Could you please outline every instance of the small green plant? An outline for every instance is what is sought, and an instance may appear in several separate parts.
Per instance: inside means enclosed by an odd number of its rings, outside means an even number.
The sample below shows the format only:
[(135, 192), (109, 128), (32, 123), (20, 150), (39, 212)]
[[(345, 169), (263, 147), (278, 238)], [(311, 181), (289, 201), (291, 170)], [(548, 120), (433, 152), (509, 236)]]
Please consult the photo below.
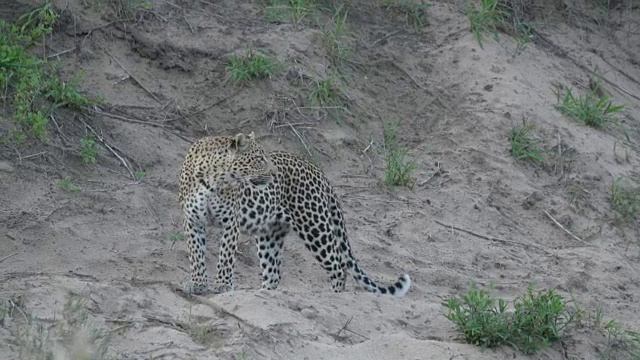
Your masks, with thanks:
[(247, 354), (246, 350), (243, 349), (242, 351), (235, 354), (235, 360), (250, 360), (250, 356)]
[(471, 289), (459, 299), (455, 298), (451, 298), (442, 305), (448, 308), (448, 312), (445, 316), (456, 325), (457, 330), (468, 343), (478, 346), (491, 348), (505, 344), (509, 338), (509, 316), (507, 312), (507, 302), (501, 298), (497, 300), (488, 293), (482, 290), (477, 289), (474, 283)]
[(146, 175), (147, 174), (143, 171), (136, 171), (134, 175), (137, 180), (143, 180)]
[(417, 30), (425, 26), (428, 22), (426, 10), (434, 5), (430, 4), (421, 4), (414, 0), (382, 0), (382, 5), (388, 9), (401, 13), (406, 15), (407, 22), (412, 25)]
[(80, 186), (73, 184), (70, 180), (66, 179), (61, 179), (63, 180), (58, 181), (57, 186), (62, 190), (73, 193), (77, 193), (82, 191), (82, 189)]
[(584, 123), (589, 126), (596, 128), (602, 128), (611, 123), (619, 124), (619, 120), (615, 116), (624, 110), (624, 105), (613, 105), (612, 101), (607, 96), (599, 97), (595, 91), (590, 92), (584, 96), (574, 96), (571, 88), (567, 88), (566, 92), (563, 97), (560, 91), (556, 91), (557, 101), (556, 107), (561, 113), (574, 118)]
[(172, 247), (175, 246), (176, 243), (179, 242), (183, 241), (185, 237), (183, 233), (181, 232), (177, 232), (173, 234), (172, 234), (169, 239), (171, 241), (172, 245)]
[(153, 4), (147, 0), (100, 0), (102, 1), (106, 1), (108, 5), (112, 8), (114, 12), (116, 17), (120, 20), (134, 20), (137, 10), (149, 10), (153, 8)]
[(268, 57), (250, 48), (245, 54), (240, 56), (233, 56), (229, 59), (229, 63), (227, 69), (231, 80), (235, 83), (245, 84), (254, 79), (258, 79), (271, 77), (275, 73), (277, 66), (275, 61)]
[(17, 22), (18, 28), (14, 31), (28, 37), (33, 42), (40, 37), (51, 34), (54, 26), (58, 23), (59, 17), (54, 8), (53, 3), (49, 0), (43, 2), (42, 6), (38, 7), (30, 12), (19, 17)]
[(516, 48), (514, 52), (514, 56), (520, 53), (525, 50), (530, 43), (534, 40), (534, 29), (544, 26), (541, 24), (526, 23), (515, 17), (512, 17), (512, 23), (510, 26), (511, 30), (516, 41)]
[(214, 326), (214, 324), (204, 323), (189, 323), (187, 329), (189, 334), (195, 342), (204, 345), (211, 345), (220, 341), (216, 335), (217, 330)]
[(470, 4), (467, 10), (467, 16), (470, 22), (470, 30), (474, 35), (481, 49), (483, 49), (483, 36), (488, 33), (492, 34), (495, 41), (499, 43), (498, 29), (505, 24), (506, 11), (502, 10), (499, 6), (499, 0), (481, 0), (480, 9), (478, 10), (474, 9)]
[(534, 287), (530, 286), (524, 296), (517, 298), (514, 302), (515, 312), (511, 318), (510, 328), (512, 331), (510, 334), (510, 341), (514, 347), (526, 354), (534, 354), (552, 343), (561, 340), (562, 332), (567, 326), (574, 321), (574, 315), (567, 310), (567, 302), (551, 288), (546, 291), (535, 291)]
[(588, 197), (590, 193), (579, 184), (574, 184), (568, 189), (569, 199), (569, 205), (573, 206), (577, 209), (581, 209), (589, 204)]
[(339, 64), (344, 60), (348, 59), (351, 54), (351, 38), (346, 34), (348, 33), (347, 20), (348, 11), (343, 9), (344, 5), (342, 5), (337, 8), (333, 17), (328, 23), (322, 26), (323, 30), (320, 36), (321, 41), (327, 52), (334, 62), (335, 63)]
[(96, 100), (88, 98), (80, 93), (80, 86), (85, 73), (84, 69), (82, 69), (66, 83), (60, 80), (61, 79), (55, 77), (51, 79), (46, 97), (51, 99), (55, 108), (66, 106), (77, 109), (82, 109), (85, 107), (96, 103)]
[(624, 327), (618, 320), (611, 320), (604, 325), (603, 329), (607, 337), (607, 344), (605, 348), (602, 352), (602, 359), (605, 360), (624, 359), (635, 360), (640, 359), (640, 332)]
[(315, 86), (308, 98), (313, 105), (327, 107), (337, 106), (341, 106), (342, 102), (341, 100), (342, 92), (335, 84), (331, 79), (327, 79), (321, 80), (314, 81)]
[(623, 177), (618, 177), (613, 182), (611, 188), (611, 202), (615, 215), (615, 220), (620, 224), (627, 224), (636, 217), (640, 208), (640, 183)]
[(387, 165), (385, 183), (389, 186), (409, 186), (413, 181), (411, 175), (415, 167), (415, 162), (406, 159), (409, 149), (404, 148), (400, 149), (393, 149), (390, 154), (387, 160)]
[(56, 358), (101, 360), (111, 358), (109, 351), (109, 343), (113, 332), (121, 329), (109, 330), (98, 327), (89, 321), (88, 314), (84, 299), (77, 295), (71, 294), (61, 311), (54, 315), (53, 320), (45, 322), (29, 313), (22, 302), (16, 299), (8, 300), (6, 307), (7, 311), (5, 315), (3, 327), (8, 328), (12, 337), (10, 341), (18, 360), (47, 360)]
[(525, 119), (523, 117), (522, 125), (514, 126), (509, 133), (508, 138), (511, 145), (510, 151), (511, 155), (520, 160), (531, 160), (536, 163), (541, 164), (547, 163), (542, 151), (538, 145), (538, 142), (531, 137), (531, 133), (535, 128), (535, 124), (527, 124)]
[(400, 120), (394, 124), (389, 124), (385, 126), (385, 146), (387, 150), (387, 160), (385, 182), (386, 186), (408, 186), (412, 183), (412, 179), (411, 175), (415, 168), (415, 162), (411, 160), (407, 160), (409, 149), (397, 145), (397, 130), (400, 124)]
[(313, 80), (313, 88), (308, 97), (311, 106), (316, 108), (316, 110), (324, 110), (335, 115), (336, 118), (339, 124), (341, 120), (341, 114), (344, 107), (343, 99), (344, 95), (342, 91), (333, 79), (327, 79), (323, 80)]
[(266, 11), (267, 19), (272, 22), (278, 23), (282, 22), (289, 17), (296, 28), (306, 17), (313, 13), (315, 8), (312, 0), (269, 0), (266, 5)]
[(96, 161), (96, 157), (100, 150), (99, 146), (91, 137), (87, 137), (80, 140), (80, 150), (79, 154), (85, 164), (94, 164)]
[(0, 89), (3, 93), (2, 99), (18, 126), (14, 133), (17, 142), (25, 142), (28, 133), (40, 139), (46, 139), (48, 119), (53, 108), (64, 106), (81, 108), (93, 102), (78, 91), (79, 86), (77, 78), (67, 83), (61, 80), (56, 73), (54, 66), (45, 60), (31, 54), (27, 49), (35, 44), (46, 35), (50, 34), (58, 20), (58, 16), (50, 2), (45, 2), (42, 6), (22, 16), (12, 25), (0, 19)]
[(514, 300), (514, 312), (507, 311), (508, 305), (506, 300), (493, 298), (488, 292), (477, 288), (474, 283), (470, 290), (459, 298), (453, 297), (441, 304), (449, 310), (445, 317), (454, 323), (458, 332), (465, 341), (481, 347), (495, 347), (503, 345), (509, 345), (526, 354), (534, 354), (545, 347), (560, 340), (570, 329), (570, 325), (575, 323), (580, 313), (576, 308), (572, 309), (568, 307), (569, 303), (552, 289), (544, 291), (537, 291), (533, 286), (529, 286), (525, 295)]

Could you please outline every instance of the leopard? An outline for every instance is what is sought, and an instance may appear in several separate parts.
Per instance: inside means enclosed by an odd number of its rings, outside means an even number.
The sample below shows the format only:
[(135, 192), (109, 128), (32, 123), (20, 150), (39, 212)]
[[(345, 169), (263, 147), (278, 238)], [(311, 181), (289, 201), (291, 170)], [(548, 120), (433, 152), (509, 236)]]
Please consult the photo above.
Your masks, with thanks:
[[(267, 151), (252, 132), (247, 134), (205, 136), (194, 142), (188, 150), (181, 169), (179, 181), (179, 199), (184, 215), (183, 229), (188, 248), (190, 267), (190, 279), (184, 285), (184, 292), (196, 295), (227, 292), (235, 289), (234, 276), (239, 235), (254, 237), (262, 277), (261, 290), (275, 290), (280, 282), (285, 237), (293, 230), (328, 274), (333, 292), (339, 293), (344, 291), (348, 273), (352, 276), (360, 287), (372, 293), (404, 297), (412, 284), (407, 272), (400, 276), (395, 283), (387, 286), (380, 286), (362, 270), (352, 251), (340, 202), (326, 175), (313, 163), (286, 151)], [(211, 224), (222, 231), (215, 280), (210, 284), (205, 260), (207, 227)]]

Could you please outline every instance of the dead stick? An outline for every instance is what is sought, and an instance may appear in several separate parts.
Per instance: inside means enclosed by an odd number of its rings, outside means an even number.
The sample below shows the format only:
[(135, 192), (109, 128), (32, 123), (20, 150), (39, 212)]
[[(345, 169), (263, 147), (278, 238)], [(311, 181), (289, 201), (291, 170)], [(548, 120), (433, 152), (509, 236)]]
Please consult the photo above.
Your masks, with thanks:
[(526, 244), (514, 241), (507, 240), (483, 235), (461, 228), (443, 223), (437, 220), (433, 220), (438, 224), (444, 227), (453, 229), (464, 232), (477, 237), (480, 238), (491, 241), (503, 243), (504, 244), (520, 246), (525, 248), (530, 247), (551, 255), (553, 255), (553, 253), (541, 247), (531, 244)]
[(213, 310), (218, 313), (233, 318), (239, 322), (240, 322), (259, 332), (263, 333), (267, 332), (265, 330), (234, 314), (228, 311), (221, 306), (208, 299), (204, 297), (192, 294), (185, 292), (179, 284), (175, 283), (171, 283), (173, 288), (174, 292), (177, 292), (187, 298), (194, 299), (203, 304), (209, 306)]
[(16, 252), (12, 254), (5, 257), (1, 259), (0, 258), (0, 263), (18, 254), (18, 252)]
[(601, 52), (599, 52), (598, 55), (600, 55), (601, 59), (611, 67), (622, 74), (623, 75), (633, 82), (638, 85), (640, 85), (640, 81), (639, 81), (627, 73), (611, 63), (610, 61), (605, 58)]
[(59, 56), (72, 51), (76, 49), (75, 48), (71, 48), (71, 49), (64, 50), (47, 56), (47, 58), (50, 58)]
[(185, 21), (189, 27), (193, 35), (194, 34), (195, 34), (194, 30), (187, 17), (185, 16), (187, 15), (183, 15), (183, 17)]
[(351, 316), (346, 322), (342, 328), (340, 329), (336, 335), (338, 337), (340, 337), (340, 334), (345, 330), (352, 320), (353, 318), (353, 316)]
[(401, 29), (391, 33), (375, 41), (370, 45), (369, 44), (368, 48), (371, 48), (377, 44), (377, 43), (390, 38), (395, 35), (399, 33), (404, 30)]
[(91, 112), (101, 115), (106, 116), (120, 120), (132, 123), (147, 125), (149, 126), (161, 128), (165, 128), (166, 127), (162, 124), (156, 123), (149, 121), (144, 121), (125, 116), (120, 115), (109, 112), (97, 111), (96, 112), (95, 110)]
[(125, 72), (144, 90), (159, 103), (161, 103), (161, 101), (147, 88), (143, 85), (141, 81), (134, 76), (127, 68), (125, 68), (123, 64), (112, 54), (110, 52), (107, 48), (103, 48)]
[(306, 142), (296, 129), (294, 126), (289, 123), (287, 123), (290, 127), (294, 133), (299, 139), (306, 150), (308, 152), (309, 156), (313, 158), (313, 155), (309, 149), (306, 143)]
[(587, 243), (572, 233), (561, 224), (555, 219), (545, 210), (543, 210), (546, 215), (559, 227), (563, 230), (569, 235), (576, 240), (586, 245), (591, 246), (591, 245)]
[(237, 90), (227, 96), (223, 97), (204, 107), (198, 110), (195, 110), (194, 112), (179, 116), (171, 119), (168, 119), (164, 122), (170, 122), (183, 119), (184, 118), (200, 113), (209, 109), (217, 105), (218, 105), (234, 96), (240, 92), (240, 89), (237, 89)]
[[(639, 98), (638, 96), (623, 88), (617, 84), (608, 79), (604, 77), (598, 77), (620, 91), (621, 92), (637, 100), (640, 100), (640, 96)], [(592, 74), (596, 75), (593, 71)]]
[(97, 134), (97, 132), (83, 120), (81, 119), (80, 119), (83, 123), (96, 137), (110, 152), (116, 156), (125, 167), (127, 169), (131, 176), (134, 181), (137, 180), (135, 174), (131, 168), (126, 160), (121, 156), (108, 144), (104, 138)]
[(131, 118), (120, 115), (114, 114), (110, 112), (96, 111), (92, 111), (93, 113), (105, 116), (111, 117), (112, 119), (116, 119), (127, 122), (150, 126), (163, 129), (168, 132), (176, 136), (189, 143), (193, 142), (193, 140), (176, 132), (172, 131), (162, 124), (160, 124), (148, 121), (144, 121)]

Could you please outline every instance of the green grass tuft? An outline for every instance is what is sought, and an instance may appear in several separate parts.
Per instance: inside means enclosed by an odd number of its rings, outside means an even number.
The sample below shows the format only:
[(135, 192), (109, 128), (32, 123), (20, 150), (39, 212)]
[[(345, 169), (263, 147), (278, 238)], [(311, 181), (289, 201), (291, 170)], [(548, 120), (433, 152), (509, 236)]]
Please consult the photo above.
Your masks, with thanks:
[(59, 78), (53, 65), (46, 60), (30, 54), (28, 48), (37, 44), (39, 40), (52, 33), (54, 27), (58, 21), (58, 16), (50, 2), (45, 2), (42, 6), (22, 16), (13, 24), (0, 20), (0, 90), (3, 94), (2, 99), (19, 128), (14, 133), (17, 142), (23, 142), (29, 134), (43, 140), (47, 137), (48, 120), (52, 110), (59, 107), (69, 107), (81, 109), (96, 102), (79, 92), (80, 75), (69, 82), (65, 82)]
[(80, 140), (80, 150), (79, 154), (85, 164), (96, 164), (96, 157), (99, 153), (100, 149), (99, 145), (90, 137), (87, 137)]
[(616, 320), (609, 320), (602, 328), (606, 335), (607, 343), (601, 354), (601, 360), (621, 360), (623, 359), (636, 360), (640, 359), (640, 332), (626, 327)]
[(79, 359), (104, 360), (113, 358), (109, 352), (109, 342), (113, 333), (122, 331), (127, 325), (111, 330), (95, 326), (89, 319), (89, 314), (85, 304), (85, 299), (77, 295), (72, 294), (68, 298), (62, 309), (54, 314), (53, 320), (43, 321), (29, 313), (25, 306), (23, 297), (15, 298), (0, 302), (0, 324), (9, 330), (12, 337), (10, 342), (19, 360)]
[(345, 60), (349, 59), (352, 53), (351, 39), (348, 35), (349, 31), (347, 21), (348, 11), (343, 9), (344, 5), (340, 5), (335, 11), (334, 15), (329, 22), (322, 27), (322, 31), (320, 35), (320, 39), (329, 56), (335, 64), (340, 64)]
[(474, 35), (481, 49), (483, 49), (483, 36), (488, 33), (493, 35), (494, 41), (499, 42), (498, 29), (505, 24), (505, 18), (508, 13), (500, 8), (498, 0), (481, 0), (480, 9), (478, 10), (474, 9), (470, 4), (467, 10), (467, 14), (470, 24), (470, 30)]
[(238, 56), (232, 56), (229, 60), (227, 71), (232, 82), (242, 84), (246, 84), (255, 79), (269, 78), (277, 71), (277, 65), (276, 61), (250, 48), (244, 55)]
[(294, 26), (298, 27), (301, 22), (309, 16), (313, 14), (315, 10), (315, 5), (312, 0), (270, 0), (266, 2), (266, 14), (268, 21), (275, 23), (281, 23), (286, 21), (286, 19), (290, 19)]
[(640, 183), (623, 177), (618, 177), (613, 182), (611, 188), (611, 196), (610, 200), (615, 214), (615, 220), (620, 224), (626, 225), (636, 218), (640, 207)]
[(535, 124), (527, 124), (524, 118), (522, 125), (514, 126), (509, 133), (508, 139), (511, 145), (510, 152), (512, 156), (519, 160), (527, 160), (527, 159), (539, 164), (545, 164), (546, 160), (543, 154), (544, 151), (538, 146), (538, 142), (531, 137), (531, 133), (535, 128)]
[(62, 190), (72, 193), (77, 193), (82, 191), (82, 189), (80, 186), (73, 184), (70, 180), (66, 179), (61, 179), (63, 180), (58, 181), (57, 186)]
[(434, 5), (430, 4), (423, 4), (419, 3), (415, 0), (382, 0), (382, 5), (388, 9), (392, 10), (399, 13), (405, 14), (408, 23), (412, 25), (417, 30), (428, 24), (428, 22), (426, 10)]
[(581, 312), (577, 309), (568, 307), (571, 301), (567, 301), (551, 289), (544, 291), (537, 291), (533, 286), (529, 286), (525, 295), (514, 300), (515, 311), (508, 311), (508, 304), (506, 300), (493, 298), (487, 291), (477, 289), (475, 283), (470, 290), (459, 298), (454, 297), (441, 304), (449, 310), (445, 317), (454, 323), (458, 332), (465, 341), (478, 346), (490, 348), (505, 345), (509, 345), (526, 354), (534, 354), (551, 344), (560, 341), (566, 334)]
[(313, 87), (308, 97), (308, 100), (312, 108), (318, 111), (323, 110), (335, 116), (338, 123), (340, 123), (342, 112), (345, 108), (345, 104), (343, 100), (344, 94), (340, 87), (334, 79), (330, 78), (322, 80), (313, 80)]
[(557, 101), (557, 109), (565, 115), (569, 116), (582, 122), (589, 126), (596, 128), (602, 128), (611, 123), (619, 124), (619, 120), (615, 116), (624, 110), (624, 105), (613, 105), (612, 101), (607, 96), (599, 97), (594, 90), (583, 96), (574, 96), (571, 88), (568, 88), (563, 97), (560, 91), (556, 91)]
[(412, 160), (408, 160), (407, 157), (409, 150), (397, 144), (397, 130), (400, 124), (400, 121), (396, 122), (398, 123), (386, 125), (384, 134), (385, 140), (385, 147), (388, 153), (387, 158), (385, 182), (386, 186), (408, 186), (414, 183), (414, 179), (410, 176), (415, 169), (416, 163)]

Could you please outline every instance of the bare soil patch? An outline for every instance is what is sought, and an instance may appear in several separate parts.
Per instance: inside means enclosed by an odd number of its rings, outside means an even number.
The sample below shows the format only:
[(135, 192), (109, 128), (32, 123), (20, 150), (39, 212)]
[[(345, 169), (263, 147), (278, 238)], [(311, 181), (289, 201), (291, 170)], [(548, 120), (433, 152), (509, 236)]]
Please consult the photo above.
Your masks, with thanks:
[[(85, 116), (66, 109), (55, 110), (48, 143), (29, 141), (19, 147), (10, 141), (10, 110), (0, 114), (0, 162), (0, 300), (27, 311), (45, 324), (53, 324), (71, 293), (84, 300), (88, 321), (109, 333), (108, 353), (118, 359), (507, 359), (526, 358), (510, 347), (484, 351), (458, 340), (441, 302), (465, 292), (473, 281), (484, 287), (495, 281), (494, 295), (508, 299), (521, 295), (531, 282), (575, 299), (585, 311), (585, 324), (563, 343), (536, 355), (541, 359), (599, 359), (610, 344), (603, 332), (590, 325), (596, 309), (632, 328), (640, 324), (639, 217), (618, 225), (610, 196), (615, 178), (640, 179), (640, 13), (621, 5), (601, 17), (588, 17), (574, 8), (562, 10), (566, 18), (536, 30), (535, 41), (517, 55), (515, 38), (501, 34), (499, 43), (487, 38), (480, 50), (460, 2), (437, 1), (425, 11), (428, 24), (417, 30), (404, 14), (385, 8), (376, 1), (348, 1), (348, 31), (340, 41), (351, 50), (347, 60), (336, 61), (322, 40), (323, 25), (332, 23), (333, 11), (320, 11), (317, 22), (311, 14), (297, 25), (288, 20), (272, 22), (259, 1), (148, 1), (127, 20), (110, 5), (127, 0), (55, 0), (54, 5), (62, 14), (59, 30), (46, 39), (45, 53), (57, 54), (63, 78), (85, 70), (82, 90), (105, 100)], [(405, 299), (374, 296), (348, 283), (346, 293), (333, 294), (324, 271), (293, 234), (286, 240), (283, 279), (277, 291), (261, 293), (258, 263), (252, 239), (241, 238), (236, 272), (238, 291), (200, 299), (177, 292), (171, 283), (184, 283), (189, 275), (186, 245), (180, 241), (181, 214), (176, 193), (180, 166), (189, 144), (200, 136), (253, 131), (269, 149), (290, 151), (320, 164), (340, 196), (354, 252), (367, 272), (380, 283), (392, 281), (405, 270), (414, 283)], [(620, 117), (628, 139), (614, 126), (597, 130), (558, 112), (553, 87), (563, 83), (582, 95), (589, 91), (590, 72), (598, 68), (603, 88), (626, 109)], [(271, 77), (242, 87), (228, 80), (228, 57), (245, 52), (249, 46), (279, 61), (281, 68)], [(415, 164), (413, 187), (385, 187), (385, 126), (401, 120), (396, 137)], [(508, 134), (525, 119), (536, 126), (533, 133), (550, 160), (544, 166), (511, 157)], [(340, 88), (341, 110), (309, 101), (316, 79), (334, 79)], [(95, 165), (85, 165), (77, 154), (79, 141), (92, 131), (104, 139)], [(13, 324), (0, 321), (0, 358), (20, 359)], [(218, 233), (210, 234), (208, 268), (215, 269)], [(0, 15), (7, 20), (26, 9), (19, 6), (3, 7)], [(70, 192), (59, 184), (64, 179), (82, 189)]]

